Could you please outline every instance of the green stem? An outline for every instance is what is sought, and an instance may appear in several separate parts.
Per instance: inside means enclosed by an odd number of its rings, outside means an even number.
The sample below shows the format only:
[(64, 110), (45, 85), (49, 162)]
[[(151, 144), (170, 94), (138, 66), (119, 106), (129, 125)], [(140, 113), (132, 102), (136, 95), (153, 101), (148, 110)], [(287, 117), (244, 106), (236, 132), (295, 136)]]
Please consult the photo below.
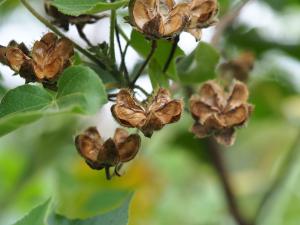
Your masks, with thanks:
[[(30, 13), (42, 23), (51, 30), (58, 35), (64, 38), (69, 38), (67, 37), (54, 26), (46, 19), (43, 17), (33, 8), (31, 6), (26, 0), (20, 0), (20, 1), (27, 9)], [(105, 67), (103, 63), (96, 58), (98, 57), (96, 57), (84, 49), (76, 43), (75, 42), (71, 40), (75, 48), (84, 55), (88, 58), (93, 61), (97, 64), (102, 68), (104, 69)]]
[(116, 12), (115, 10), (111, 10), (110, 25), (110, 48), (109, 48), (111, 60), (115, 64), (116, 61), (115, 56), (115, 48), (114, 44), (115, 30), (116, 16)]

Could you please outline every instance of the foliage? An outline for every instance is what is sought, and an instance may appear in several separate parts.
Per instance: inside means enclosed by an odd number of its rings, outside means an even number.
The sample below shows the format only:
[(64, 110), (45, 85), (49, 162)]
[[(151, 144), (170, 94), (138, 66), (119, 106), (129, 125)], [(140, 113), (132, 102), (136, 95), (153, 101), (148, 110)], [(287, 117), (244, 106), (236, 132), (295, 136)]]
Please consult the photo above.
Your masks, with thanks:
[[(99, 224), (115, 225), (182, 224), (211, 224), (242, 225), (231, 210), (230, 200), (236, 205), (239, 216), (252, 225), (293, 225), (299, 223), (300, 200), (298, 195), (299, 177), (299, 142), (300, 106), (298, 73), (300, 56), (299, 29), (292, 30), (297, 21), (300, 7), (299, 1), (264, 0), (246, 4), (277, 16), (279, 20), (269, 23), (250, 18), (246, 21), (239, 21), (239, 12), (245, 17), (245, 11), (235, 12), (242, 1), (219, 0), (219, 25), (234, 14), (233, 21), (228, 22), (217, 43), (212, 44), (206, 34), (216, 35), (220, 28), (207, 30), (203, 28), (204, 38), (196, 44), (191, 36), (181, 35), (179, 45), (174, 37), (156, 40), (129, 26), (127, 8), (128, 0), (113, 1), (93, 0), (52, 0), (51, 5), (58, 8), (56, 21), (76, 26), (79, 36), (86, 42), (79, 42), (75, 33), (66, 33), (75, 46), (75, 54), (55, 82), (55, 88), (51, 88), (39, 81), (15, 86), (8, 78), (14, 72), (13, 83), (18, 71), (7, 72), (10, 68), (0, 65), (1, 76), (0, 81), (0, 224), (76, 225)], [(134, 107), (146, 107), (152, 100), (160, 86), (170, 90), (174, 99), (182, 99), (185, 104), (180, 121), (165, 126), (149, 139), (143, 137), (140, 151), (133, 161), (125, 164), (120, 170), (121, 178), (114, 174), (108, 182), (104, 172), (90, 169), (76, 151), (75, 136), (90, 126), (97, 126), (103, 140), (108, 140), (117, 126), (113, 120), (108, 101), (115, 101), (116, 95), (121, 88), (132, 89), (135, 94)], [(250, 95), (249, 102), (255, 106), (248, 124), (242, 126), (238, 124), (236, 143), (230, 147), (217, 146), (223, 170), (215, 160), (210, 139), (197, 139), (190, 131), (194, 122), (189, 109), (189, 96), (195, 93), (204, 82), (218, 77), (220, 84), (226, 86), (234, 74), (222, 72), (222, 65), (234, 62), (245, 51), (254, 55), (254, 68), (249, 69), (246, 79)], [(23, 13), (28, 9), (33, 13), (32, 22), (18, 27), (24, 35), (36, 22), (34, 16), (46, 25), (44, 31), (51, 30), (61, 35), (50, 15), (45, 22), (35, 10), (43, 7), (41, 1), (2, 1), (0, 3), (0, 26), (8, 22), (16, 31), (14, 14)], [(19, 42), (23, 40), (11, 31), (7, 32), (0, 27), (0, 49), (8, 43), (2, 43), (2, 37), (9, 37)], [(115, 20), (108, 24), (106, 19), (101, 20), (108, 10), (117, 15)], [(110, 27), (109, 35), (114, 35), (109, 41), (104, 34), (107, 30), (102, 28)], [(142, 127), (127, 125), (138, 129), (128, 129), (132, 133), (142, 134), (137, 131)], [(189, 52), (185, 47), (193, 42), (196, 47)], [(290, 23), (282, 25), (277, 21), (288, 18)], [(25, 2), (32, 3), (32, 9), (23, 7)], [(95, 31), (82, 28), (86, 25), (94, 26)], [(288, 35), (273, 35), (284, 29)], [(146, 79), (135, 80), (143, 76), (149, 77), (150, 82)], [(132, 52), (136, 53), (139, 59), (135, 61)], [(229, 192), (224, 180), (230, 183)], [(129, 118), (133, 120), (139, 118), (135, 115)], [(172, 113), (168, 112), (166, 117), (171, 117)], [(32, 43), (24, 43), (30, 47)]]

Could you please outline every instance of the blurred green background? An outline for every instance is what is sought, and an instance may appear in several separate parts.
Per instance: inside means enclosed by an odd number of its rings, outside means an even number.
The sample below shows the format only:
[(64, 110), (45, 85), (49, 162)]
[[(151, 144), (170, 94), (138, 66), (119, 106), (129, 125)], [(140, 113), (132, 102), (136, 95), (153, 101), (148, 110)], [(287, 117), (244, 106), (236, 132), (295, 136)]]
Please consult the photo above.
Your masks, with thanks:
[[(90, 125), (97, 125), (102, 131), (108, 129), (110, 133), (103, 136), (108, 137), (116, 125), (111, 118), (104, 125), (102, 121), (107, 119), (108, 105), (92, 118), (67, 115), (47, 117), (0, 138), (0, 224), (5, 225), (13, 223), (35, 206), (50, 198), (58, 212), (70, 218), (86, 218), (109, 210), (117, 206), (134, 190), (134, 195), (130, 211), (129, 225), (169, 225), (173, 224), (196, 225), (234, 225), (235, 223), (229, 213), (221, 184), (213, 167), (204, 141), (194, 139), (192, 134), (187, 132), (193, 123), (192, 118), (186, 112), (178, 124), (169, 125), (154, 135), (150, 140), (144, 138), (139, 156), (125, 167), (124, 176), (106, 182), (103, 172), (91, 170), (78, 155), (73, 144), (74, 136)], [(298, 225), (300, 221), (300, 146), (299, 142), (300, 124), (300, 0), (267, 0), (249, 2), (233, 25), (225, 32), (221, 42), (222, 51), (230, 58), (248, 49), (256, 55), (255, 67), (250, 76), (249, 86), (251, 95), (250, 101), (256, 107), (247, 127), (239, 130), (236, 144), (223, 152), (229, 171), (234, 190), (243, 213), (250, 219), (255, 217), (261, 201), (276, 179), (280, 178), (279, 184), (257, 217), (257, 224), (266, 225)], [(10, 27), (9, 21), (15, 21), (17, 13), (24, 13), (24, 9), (13, 0), (0, 5), (0, 43), (16, 38), (13, 28), (6, 32), (2, 27)], [(221, 9), (220, 17), (228, 12), (238, 1), (220, 0)], [(0, 96), (7, 88), (17, 84), (13, 79), (3, 83), (1, 79)], [(0, 65), (4, 80), (8, 77), (7, 69)], [(41, 9), (41, 3), (32, 1)], [(32, 27), (38, 22), (32, 19)]]

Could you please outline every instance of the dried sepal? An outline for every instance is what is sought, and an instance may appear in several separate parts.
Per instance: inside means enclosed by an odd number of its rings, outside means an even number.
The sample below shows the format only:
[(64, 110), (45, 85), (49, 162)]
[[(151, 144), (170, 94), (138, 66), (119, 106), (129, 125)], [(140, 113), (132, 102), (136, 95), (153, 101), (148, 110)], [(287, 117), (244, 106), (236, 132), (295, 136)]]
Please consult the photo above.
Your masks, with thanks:
[(218, 5), (216, 0), (194, 0), (188, 3), (183, 3), (175, 4), (175, 2), (171, 0), (131, 0), (129, 6), (130, 21), (133, 26), (149, 38), (172, 38), (178, 35), (183, 31), (189, 32), (199, 41), (201, 37), (201, 29), (212, 25), (216, 22), (215, 18), (218, 11)]
[(243, 83), (235, 80), (228, 92), (224, 91), (216, 81), (209, 81), (204, 83), (199, 91), (199, 94), (195, 95), (190, 98), (190, 110), (192, 115), (195, 120), (195, 124), (193, 126), (192, 131), (197, 137), (202, 138), (212, 134), (219, 143), (227, 145), (231, 145), (234, 143), (235, 133), (235, 128), (244, 125), (248, 120), (253, 109), (252, 105), (248, 104), (248, 100), (249, 94), (247, 86)]
[(119, 124), (123, 126), (140, 129), (146, 137), (151, 137), (154, 131), (159, 130), (167, 124), (175, 122), (179, 120), (182, 112), (183, 104), (181, 100), (171, 100), (170, 94), (168, 90), (160, 88), (154, 97), (151, 101), (144, 105), (137, 101), (132, 94), (130, 90), (126, 89), (121, 89), (117, 96), (116, 103), (111, 108), (112, 114)]
[(53, 33), (48, 33), (42, 37), (40, 41), (35, 41), (32, 51), (33, 66), (35, 74), (38, 80), (55, 80), (60, 73), (67, 67), (70, 65), (70, 59), (74, 52), (73, 45), (71, 41), (65, 38), (59, 38)]
[(90, 127), (82, 134), (78, 135), (75, 139), (75, 145), (80, 155), (85, 159), (87, 164), (93, 169), (99, 170), (104, 169), (108, 171), (111, 166), (117, 168), (121, 164), (129, 161), (133, 159), (136, 155), (140, 147), (141, 141), (139, 134), (133, 134), (129, 135), (127, 131), (121, 128), (117, 128), (113, 139), (111, 138), (104, 141), (95, 127)]

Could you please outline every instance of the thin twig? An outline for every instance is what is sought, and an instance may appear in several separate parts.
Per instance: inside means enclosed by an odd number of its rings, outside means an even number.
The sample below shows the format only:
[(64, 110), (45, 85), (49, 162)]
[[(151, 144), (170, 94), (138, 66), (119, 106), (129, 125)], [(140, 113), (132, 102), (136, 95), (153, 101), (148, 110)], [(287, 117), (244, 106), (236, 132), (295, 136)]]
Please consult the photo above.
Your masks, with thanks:
[(116, 25), (121, 36), (125, 39), (127, 43), (131, 41), (130, 40), (120, 26)]
[(146, 90), (145, 92), (145, 89), (138, 85), (134, 85), (134, 89), (135, 88), (139, 90), (147, 97), (151, 96), (150, 95)]
[(246, 221), (246, 220), (241, 213), (241, 212), (237, 203), (236, 198), (232, 189), (229, 179), (229, 175), (225, 164), (224, 161), (221, 150), (218, 145), (213, 139), (209, 139), (207, 143), (209, 152), (210, 152), (211, 159), (217, 173), (223, 186), (224, 192), (227, 202), (229, 210), (232, 216), (238, 225), (255, 225)]
[(131, 83), (131, 86), (135, 86), (133, 85), (135, 84), (137, 80), (143, 72), (145, 68), (149, 62), (153, 55), (157, 47), (157, 42), (156, 40), (152, 40), (151, 50), (150, 51), (146, 59), (134, 77), (134, 78)]
[(119, 27), (117, 25), (117, 20), (116, 22), (115, 29), (117, 41), (121, 57), (120, 71), (120, 72), (124, 72), (124, 77), (127, 85), (129, 85), (130, 82), (129, 77), (128, 71), (126, 65), (124, 61), (125, 55), (127, 51), (128, 47), (128, 41), (125, 47), (124, 52), (122, 49), (120, 37), (119, 32)]
[[(110, 25), (110, 48), (109, 48), (111, 60), (115, 63), (115, 52), (114, 39), (115, 33), (114, 35), (115, 31), (116, 17), (116, 12), (115, 10), (111, 10)], [(111, 2), (113, 2), (112, 0)]]
[(215, 47), (218, 47), (220, 40), (222, 36), (225, 31), (235, 20), (239, 15), (244, 6), (251, 0), (245, 0), (240, 3), (233, 9), (228, 11), (228, 13), (223, 16), (220, 20), (220, 22), (216, 25), (215, 32), (212, 38), (211, 44)]
[(287, 182), (287, 181), (293, 172), (293, 169), (295, 165), (299, 162), (299, 158), (300, 154), (299, 155), (300, 135), (300, 130), (299, 130), (294, 142), (293, 143), (290, 148), (290, 150), (283, 161), (280, 169), (279, 170), (278, 174), (268, 190), (263, 197), (260, 203), (256, 213), (255, 221), (258, 222), (265, 213), (270, 211), (271, 210), (267, 207), (272, 205), (272, 201), (277, 194), (283, 187)]
[[(70, 39), (67, 37), (54, 26), (46, 19), (43, 17), (33, 8), (31, 6), (26, 0), (20, 0), (23, 5), (30, 11), (32, 15), (38, 19), (38, 20), (55, 33), (60, 36), (66, 38)], [(105, 69), (105, 65), (96, 57), (84, 49), (76, 43), (75, 42), (71, 40), (75, 48), (84, 55), (88, 58), (93, 61), (102, 68)]]
[(130, 83), (130, 80), (128, 71), (125, 61), (126, 54), (129, 46), (130, 45), (129, 42), (127, 42), (124, 50), (121, 56), (121, 58), (120, 71), (124, 71), (125, 79), (128, 84)]
[(177, 36), (173, 39), (172, 47), (167, 60), (165, 64), (163, 69), (163, 73), (165, 73), (168, 69), (175, 54), (177, 47), (177, 45), (179, 41), (179, 35)]

